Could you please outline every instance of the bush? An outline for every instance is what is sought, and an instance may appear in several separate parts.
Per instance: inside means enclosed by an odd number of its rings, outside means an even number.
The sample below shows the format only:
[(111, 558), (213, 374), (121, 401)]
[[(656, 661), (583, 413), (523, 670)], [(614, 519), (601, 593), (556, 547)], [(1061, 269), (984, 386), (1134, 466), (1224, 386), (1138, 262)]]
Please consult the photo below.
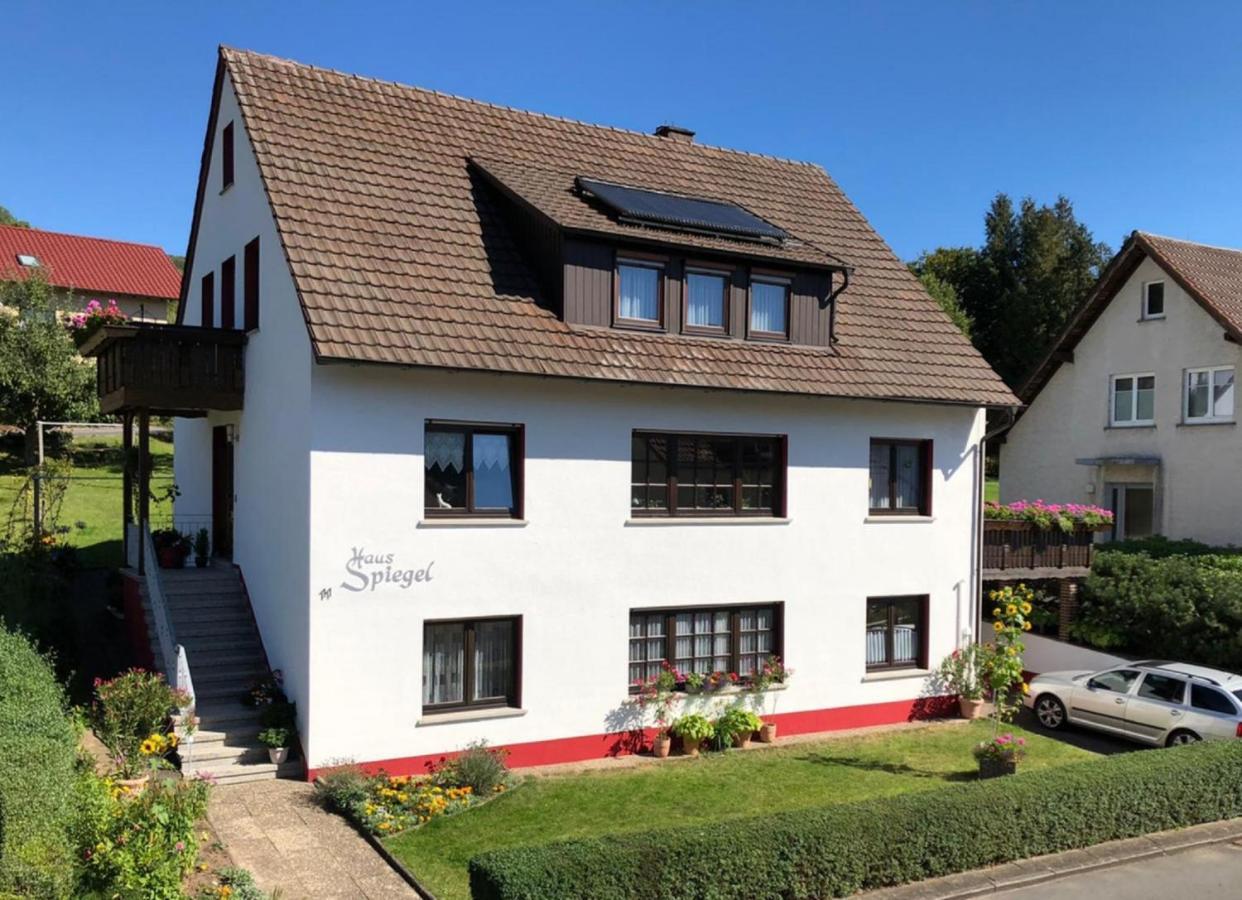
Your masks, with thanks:
[(249, 871), (243, 868), (235, 867), (223, 867), (216, 873), (220, 888), (229, 888), (227, 892), (219, 890), (207, 896), (226, 897), (230, 900), (269, 900), (270, 895), (260, 889)]
[(69, 836), (76, 780), (77, 734), (66, 713), (64, 693), (55, 676), (53, 666), (24, 636), (0, 628), (0, 896), (9, 892), (28, 897), (67, 896), (73, 857)]
[(1134, 753), (1008, 777), (830, 807), (795, 811), (761, 818), (744, 818), (698, 827), (635, 833), (489, 852), (470, 860), (471, 895), (478, 900), (532, 900), (549, 897), (645, 897), (675, 900), (769, 897), (802, 898), (838, 896), (1092, 844), (1242, 815), (1242, 742), (1218, 742)]
[(127, 777), (133, 777), (146, 766), (140, 749), (144, 742), (154, 735), (164, 735), (171, 711), (189, 704), (189, 697), (166, 683), (162, 675), (138, 669), (132, 669), (110, 680), (95, 680), (97, 701), (93, 710), (95, 731)]
[(748, 736), (762, 727), (762, 721), (754, 712), (738, 707), (732, 707), (725, 712), (714, 722), (714, 735), (721, 741), (729, 741), (736, 735)]
[(469, 744), (458, 756), (439, 765), (432, 773), (432, 782), (447, 787), (470, 787), (476, 797), (487, 797), (496, 792), (498, 788), (507, 785), (511, 776), (505, 760), (508, 751), (489, 748), (484, 740)]
[(351, 763), (341, 763), (334, 766), (316, 779), (315, 787), (317, 795), (330, 810), (347, 817), (353, 817), (356, 809), (367, 800), (368, 792), (368, 777), (358, 765)]

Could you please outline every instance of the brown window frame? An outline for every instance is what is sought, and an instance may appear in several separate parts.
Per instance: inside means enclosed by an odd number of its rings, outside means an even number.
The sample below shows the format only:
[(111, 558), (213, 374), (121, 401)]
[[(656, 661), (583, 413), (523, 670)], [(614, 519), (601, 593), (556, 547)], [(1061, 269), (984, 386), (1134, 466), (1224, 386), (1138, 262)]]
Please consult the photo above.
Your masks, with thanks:
[[(424, 714), (465, 710), (521, 708), (522, 676), (523, 616), (519, 615), (491, 616), (448, 619), (425, 619), (422, 649), (425, 653), (428, 626), (460, 625), (464, 628), (463, 647), (463, 701), (437, 704), (421, 703)], [(510, 621), (513, 626), (513, 676), (509, 692), (503, 700), (489, 698), (485, 700), (471, 700), (475, 678), (474, 655), (475, 629), (478, 625)], [(420, 654), (420, 667), (423, 660)]]
[[(930, 517), (932, 513), (932, 495), (934, 446), (932, 439), (886, 438), (873, 438), (869, 441), (868, 466), (868, 507), (870, 516), (917, 516)], [(896, 446), (915, 446), (919, 448), (919, 468), (923, 483), (919, 507), (894, 507), (896, 495)], [(870, 463), (871, 449), (878, 444), (890, 444), (889, 480), (888, 491), (890, 507), (871, 507), (871, 472)]]
[(215, 279), (214, 272), (210, 271), (202, 276), (200, 298), (200, 326), (206, 328), (214, 328), (215, 302)]
[[(773, 272), (756, 271), (751, 274), (747, 290), (746, 333), (748, 338), (759, 341), (780, 342), (790, 342), (790, 321), (793, 279), (791, 275)], [(785, 295), (784, 322), (785, 328), (783, 332), (772, 332), (756, 330), (752, 327), (753, 319), (753, 300), (754, 286), (757, 283), (783, 286)]]
[[(682, 331), (686, 334), (719, 337), (731, 334), (731, 299), (733, 270), (725, 267), (691, 261), (687, 261), (684, 267), (682, 282)], [(696, 274), (717, 277), (723, 279), (722, 308), (722, 326), (713, 326), (693, 325), (689, 323), (689, 277)]]
[[(761, 434), (667, 431), (656, 429), (634, 429), (631, 434), (631, 517), (646, 518), (688, 517), (693, 518), (719, 517), (756, 518), (784, 518), (786, 514), (788, 454), (788, 439), (786, 434)], [(732, 478), (733, 507), (722, 510), (712, 510), (689, 507), (680, 510), (677, 504), (678, 488), (677, 465), (678, 451), (677, 442), (684, 438), (729, 439), (737, 442)], [(669, 447), (666, 480), (666, 505), (664, 509), (633, 508), (633, 441), (637, 438), (647, 438), (656, 436), (667, 438)], [(748, 440), (773, 440), (776, 459), (773, 481), (773, 504), (771, 509), (743, 509), (742, 504), (742, 479), (740, 457), (742, 442)], [(650, 486), (653, 482), (643, 482)]]
[(221, 329), (234, 329), (236, 320), (236, 256), (229, 256), (221, 265), (220, 301)]
[[(465, 466), (467, 500), (465, 509), (444, 509), (429, 506), (424, 487), (424, 516), (432, 518), (508, 518), (520, 520), (524, 518), (524, 467), (525, 451), (524, 426), (519, 423), (488, 423), (441, 420), (426, 420), (424, 428), (424, 437), (431, 432), (460, 432), (466, 436), (463, 458)], [(508, 511), (489, 507), (475, 510), (474, 503), (473, 439), (475, 434), (510, 435), (510, 466), (514, 505)], [(426, 476), (424, 460), (424, 486)]]
[[(877, 664), (865, 663), (866, 672), (879, 672), (901, 670), (920, 670), (928, 668), (928, 649), (930, 596), (926, 594), (907, 594), (866, 597), (865, 604), (888, 602), (888, 622), (886, 630), (886, 655), (890, 662)], [(896, 603), (909, 600), (918, 601), (920, 622), (918, 656), (914, 662), (900, 662), (892, 661), (894, 657), (893, 635)], [(865, 654), (866, 628), (864, 607), (864, 662)]]
[(260, 310), (260, 238), (256, 237), (245, 245), (243, 256), (243, 329), (248, 332), (258, 329)]
[(224, 127), (222, 131), (222, 139), (221, 192), (227, 189), (234, 183), (235, 171), (234, 138), (234, 122), (230, 121)]
[[(740, 615), (742, 611), (767, 609), (772, 611), (772, 648), (768, 655), (784, 659), (785, 605), (783, 601), (764, 603), (742, 603), (705, 606), (693, 605), (669, 607), (631, 608), (627, 620), (627, 635), (634, 616), (647, 617), (661, 615), (665, 617), (665, 654), (662, 660), (670, 665), (676, 665), (676, 636), (675, 632), (676, 616), (682, 613), (708, 613), (714, 617), (717, 613), (726, 612), (730, 615), (730, 667), (727, 672), (737, 672), (742, 654), (740, 648), (741, 631), (740, 626)], [(636, 638), (627, 636), (627, 678), (629, 665), (636, 661), (629, 659), (628, 649), (635, 642), (647, 642), (647, 637)], [(629, 691), (633, 694), (640, 692), (640, 686), (630, 679)], [(685, 682), (677, 682), (676, 691), (686, 691)], [(653, 661), (645, 657), (639, 662), (646, 663)]]
[[(613, 284), (613, 327), (662, 332), (666, 330), (667, 314), (666, 305), (667, 297), (668, 259), (660, 257), (649, 257), (642, 255), (618, 252), (615, 258)], [(653, 269), (658, 274), (658, 317), (657, 321), (627, 318), (620, 315), (620, 290), (621, 270), (624, 267)]]

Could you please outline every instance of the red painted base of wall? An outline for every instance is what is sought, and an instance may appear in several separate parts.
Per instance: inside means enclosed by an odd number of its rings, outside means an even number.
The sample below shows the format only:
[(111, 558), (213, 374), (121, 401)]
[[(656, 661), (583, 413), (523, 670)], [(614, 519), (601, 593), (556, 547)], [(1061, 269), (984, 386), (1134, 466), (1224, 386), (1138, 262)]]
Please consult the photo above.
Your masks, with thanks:
[(141, 584), (135, 577), (122, 576), (122, 593), (126, 632), (133, 658), (139, 666), (151, 670), (156, 669), (149, 639), (145, 612), (141, 598)]
[[(933, 697), (908, 701), (776, 714), (764, 719), (778, 724), (779, 734), (785, 736), (839, 730), (945, 717), (958, 714), (956, 697)], [(514, 768), (580, 761), (635, 753), (649, 748), (655, 734), (654, 728), (628, 732), (584, 736), (506, 745), (502, 745), (508, 752), (507, 763)], [(372, 773), (382, 771), (391, 775), (420, 775), (439, 762), (457, 754), (445, 753), (366, 762), (361, 764), (363, 769)], [(307, 780), (312, 780), (327, 769), (321, 768), (307, 770)]]

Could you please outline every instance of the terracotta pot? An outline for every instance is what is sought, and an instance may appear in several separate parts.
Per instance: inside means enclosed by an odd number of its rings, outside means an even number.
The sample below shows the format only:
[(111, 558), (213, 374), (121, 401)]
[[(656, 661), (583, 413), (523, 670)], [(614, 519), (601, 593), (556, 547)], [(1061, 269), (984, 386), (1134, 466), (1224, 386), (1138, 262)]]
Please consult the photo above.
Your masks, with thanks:
[(959, 708), (961, 717), (965, 719), (978, 719), (983, 717), (985, 701), (981, 699), (970, 699), (963, 697), (959, 697)]
[(682, 737), (682, 747), (684, 755), (697, 758), (700, 754), (700, 749), (702, 744), (702, 740), (693, 740)]
[(136, 795), (142, 793), (150, 780), (148, 775), (131, 779), (115, 779), (114, 784), (119, 787), (124, 788), (126, 792), (132, 795)]
[(284, 764), (288, 760), (289, 748), (272, 748), (268, 748), (269, 759), (271, 763), (278, 765)]
[(979, 759), (979, 779), (986, 779), (1016, 774), (1017, 768), (1017, 762), (1013, 760), (1001, 760), (990, 758)]
[(735, 748), (744, 749), (749, 746), (753, 733), (749, 732), (744, 732), (742, 733), (736, 733), (732, 735), (732, 741)]
[(758, 733), (758, 738), (761, 743), (772, 743), (776, 740), (777, 732), (777, 727), (776, 723), (770, 722), (765, 722), (761, 727)]
[(658, 758), (666, 758), (670, 753), (672, 741), (670, 736), (666, 734), (656, 736), (653, 741), (652, 750), (653, 755)]

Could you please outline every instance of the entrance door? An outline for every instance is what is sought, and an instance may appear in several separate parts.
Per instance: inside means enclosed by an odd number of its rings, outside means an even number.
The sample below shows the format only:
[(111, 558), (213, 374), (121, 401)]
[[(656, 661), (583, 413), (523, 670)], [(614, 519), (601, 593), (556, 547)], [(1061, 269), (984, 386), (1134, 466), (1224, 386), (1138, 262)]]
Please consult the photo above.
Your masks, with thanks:
[(1110, 488), (1110, 503), (1114, 516), (1113, 540), (1149, 537), (1154, 533), (1154, 487), (1150, 484), (1116, 484)]
[(214, 555), (225, 558), (231, 558), (233, 543), (234, 486), (234, 463), (233, 446), (229, 439), (228, 426), (215, 426), (213, 430), (212, 463), (212, 503), (213, 549)]

